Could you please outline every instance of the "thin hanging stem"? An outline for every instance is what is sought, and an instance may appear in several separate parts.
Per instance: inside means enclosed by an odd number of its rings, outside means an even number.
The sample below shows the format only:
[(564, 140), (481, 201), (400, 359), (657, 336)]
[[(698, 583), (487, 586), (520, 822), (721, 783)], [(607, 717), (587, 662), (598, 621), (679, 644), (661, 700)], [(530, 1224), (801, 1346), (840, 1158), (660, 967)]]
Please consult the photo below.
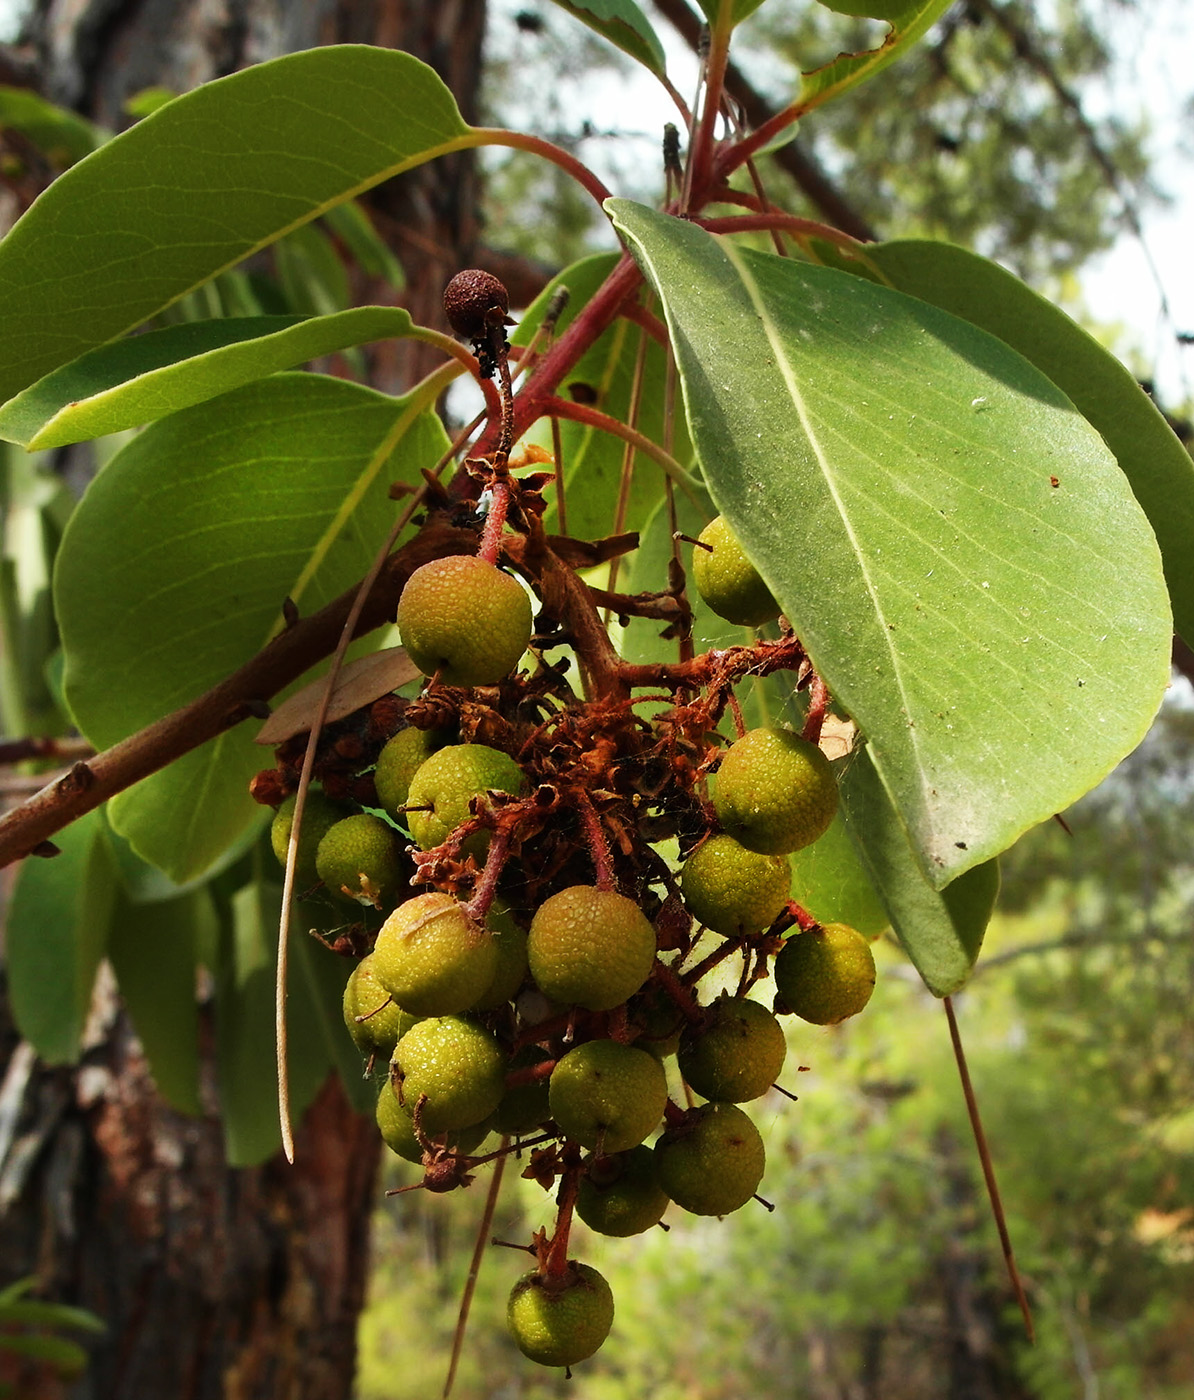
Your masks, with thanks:
[(462, 1352), (468, 1319), (498, 1200), (504, 1169), (509, 1137), (503, 1136), (491, 1179), (480, 1224), (478, 1230), (469, 1272), (460, 1302), (449, 1367), (441, 1400), (450, 1400)]
[(947, 996), (943, 999), (953, 1049), (972, 1130), (978, 1152), (993, 1216), (995, 1221), (1009, 1278), (1022, 1314), (1029, 1342), (1035, 1342), (1035, 1330), (1028, 1300), (1017, 1268), (996, 1178), (953, 1007), (951, 997)]

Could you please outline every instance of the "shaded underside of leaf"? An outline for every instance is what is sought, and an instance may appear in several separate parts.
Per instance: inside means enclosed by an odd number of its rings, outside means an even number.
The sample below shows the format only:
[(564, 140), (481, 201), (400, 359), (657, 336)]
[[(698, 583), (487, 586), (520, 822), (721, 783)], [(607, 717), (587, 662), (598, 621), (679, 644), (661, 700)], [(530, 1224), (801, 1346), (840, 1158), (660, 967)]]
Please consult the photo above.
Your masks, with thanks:
[[(97, 477), (72, 518), (57, 561), (55, 595), (66, 654), (66, 690), (74, 715), (91, 742), (102, 749), (195, 698), (255, 655), (279, 625), (281, 604), (290, 596), (302, 613), (313, 613), (363, 575), (394, 519), (390, 482), (415, 482), (447, 445), (440, 421), (411, 399), (393, 399), (338, 379), (285, 373), (164, 419), (137, 436)], [(113, 799), (109, 820), (139, 853), (181, 883), (201, 872), (262, 813), (247, 795), (247, 782), (262, 761), (249, 726), (243, 724)]]
[(1194, 462), (1158, 409), (1129, 371), (1110, 352), (1059, 309), (997, 264), (957, 246), (920, 239), (866, 246), (865, 253), (895, 287), (976, 324), (1012, 346), (1057, 384), (1101, 435), (1115, 455), (1156, 534), (1164, 562), (1176, 628), (1188, 642), (1194, 637)]
[(405, 169), (466, 143), (469, 132), (450, 93), (434, 71), (406, 53), (360, 45), (324, 47), (279, 58), (204, 85), (167, 105), (81, 161), (47, 189), (0, 244), (1, 401), (86, 351), (139, 325), (188, 291), (326, 209)]
[(642, 10), (633, 0), (555, 0), (556, 4), (600, 34), (656, 74), (663, 74), (666, 66), (664, 50), (657, 36)]
[(809, 111), (868, 79), (911, 48), (949, 8), (954, 0), (908, 0), (902, 4), (895, 0), (859, 0), (858, 4), (832, 3), (828, 6), (843, 13), (876, 15), (892, 26), (883, 42), (875, 49), (854, 53), (842, 53), (822, 67), (802, 74), (798, 100), (802, 111)]
[(688, 224), (621, 201), (611, 203), (664, 301), (684, 386), (686, 409), (709, 489), (797, 630), (830, 688), (870, 741), (870, 752), (927, 875), (937, 888), (1008, 847), (1023, 831), (1065, 807), (1100, 780), (1143, 736), (1167, 685), (1170, 617), (1156, 542), (1110, 451), (1058, 389), (1019, 355), (984, 332), (917, 300), (846, 274), (736, 248)]
[(90, 439), (150, 422), (253, 381), (348, 347), (413, 333), (409, 314), (400, 308), (364, 307), (312, 318), (293, 316), (231, 317), (184, 323), (106, 345), (51, 373), (0, 409), (0, 436), (37, 450)]

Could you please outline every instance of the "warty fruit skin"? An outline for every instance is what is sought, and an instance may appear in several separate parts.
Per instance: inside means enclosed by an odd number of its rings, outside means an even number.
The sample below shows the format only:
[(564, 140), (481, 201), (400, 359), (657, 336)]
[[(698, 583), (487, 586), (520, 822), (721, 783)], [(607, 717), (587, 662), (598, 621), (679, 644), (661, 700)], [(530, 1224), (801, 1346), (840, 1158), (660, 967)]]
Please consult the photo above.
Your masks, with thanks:
[(402, 1080), (402, 1101), (413, 1115), (420, 1095), (427, 1094), (422, 1120), (424, 1131), (432, 1135), (447, 1130), (471, 1126), (488, 1117), (497, 1108), (503, 1095), (507, 1061), (495, 1038), (481, 1026), (462, 1017), (434, 1017), (418, 1022), (398, 1041), (392, 1062)]
[(824, 1025), (835, 1024), (862, 1011), (869, 1001), (876, 979), (875, 961), (869, 943), (856, 929), (842, 923), (827, 923), (816, 928), (791, 934), (776, 957), (773, 969), (776, 986), (776, 1010), (790, 1012), (814, 1024)]
[[(342, 1004), (345, 1024), (357, 1048), (365, 1055), (376, 1054), (389, 1059), (399, 1038), (414, 1024), (417, 1018), (399, 1007), (389, 992), (376, 978), (373, 954), (369, 954), (356, 965), (346, 983)], [(357, 1022), (358, 1015), (366, 1018)]]
[(597, 1233), (623, 1238), (644, 1232), (660, 1221), (670, 1200), (658, 1181), (654, 1155), (650, 1148), (641, 1145), (624, 1152), (591, 1160), (588, 1174), (580, 1181), (575, 1210), (582, 1221)]
[[(443, 843), (455, 829), (470, 817), (469, 805), (472, 799), (491, 790), (517, 794), (523, 785), (523, 772), (512, 757), (489, 746), (478, 744), (465, 744), (442, 747), (424, 762), (410, 780), (407, 801), (413, 807), (429, 807), (426, 811), (413, 810), (406, 814), (412, 836), (421, 849), (428, 850)], [(463, 844), (462, 853), (482, 855), (488, 846), (489, 832), (479, 830)]]
[(428, 676), (437, 676), (442, 684), (461, 687), (494, 685), (512, 672), (526, 650), (532, 631), (532, 609), (529, 597), (515, 579), (484, 559), (461, 555), (433, 560), (414, 571), (401, 594), (396, 617), (402, 643), (411, 659)]
[[(350, 809), (331, 800), (320, 789), (310, 788), (305, 799), (302, 827), (299, 836), (295, 880), (296, 891), (302, 891), (318, 883), (319, 877), (316, 865), (316, 855), (320, 841), (330, 828), (350, 814)], [(271, 824), (270, 836), (272, 849), (282, 868), (286, 865), (296, 797), (292, 795), (279, 806)]]
[[(379, 1131), (387, 1147), (405, 1160), (417, 1165), (423, 1162), (423, 1149), (418, 1140), (411, 1112), (399, 1102), (389, 1081), (382, 1083), (376, 1108), (375, 1116)], [(452, 1150), (466, 1155), (475, 1151), (489, 1134), (488, 1120), (446, 1133), (429, 1135)]]
[(727, 749), (717, 773), (714, 806), (723, 829), (749, 850), (769, 855), (784, 855), (812, 844), (829, 828), (838, 807), (838, 791), (831, 765), (820, 749), (791, 731), (777, 726), (752, 730)]
[(552, 1116), (565, 1134), (588, 1149), (600, 1147), (603, 1152), (620, 1152), (639, 1144), (657, 1127), (663, 1115), (667, 1096), (666, 1076), (659, 1060), (645, 1052), (611, 1040), (594, 1040), (573, 1048), (559, 1060), (549, 1080), (549, 1103)]
[(721, 997), (710, 1006), (708, 1023), (697, 1034), (687, 1030), (682, 1037), (677, 1060), (681, 1073), (692, 1089), (710, 1101), (745, 1102), (761, 1096), (776, 1082), (786, 1057), (786, 1041), (783, 1030), (773, 1013), (758, 1003), (745, 997)]
[(405, 815), (399, 810), (407, 801), (410, 783), (415, 773), (430, 757), (447, 743), (447, 737), (443, 731), (407, 727), (392, 737), (381, 750), (374, 774), (374, 783), (380, 806), (391, 816), (405, 824)]
[(769, 927), (787, 905), (790, 887), (790, 870), (786, 857), (767, 855), (749, 850), (731, 836), (716, 833), (704, 841), (685, 862), (681, 872), (681, 889), (687, 909), (698, 921), (713, 931), (728, 937), (757, 932)]
[(372, 956), (374, 977), (403, 1009), (417, 1016), (448, 1016), (467, 1010), (488, 988), (497, 969), (498, 953), (490, 929), (470, 919), (463, 904), (450, 894), (436, 890), (405, 901), (390, 914), (380, 930)]
[(756, 1193), (765, 1169), (765, 1153), (762, 1139), (750, 1118), (732, 1103), (709, 1103), (690, 1111), (684, 1124), (663, 1132), (654, 1147), (660, 1184), (677, 1205), (692, 1214), (716, 1216), (728, 1214), (744, 1205)]
[(781, 610), (767, 585), (747, 557), (737, 537), (723, 517), (719, 515), (702, 530), (692, 556), (692, 572), (697, 591), (708, 606), (721, 617), (740, 626), (758, 627), (777, 618)]
[(520, 1349), (528, 1358), (546, 1366), (571, 1366), (593, 1355), (601, 1346), (611, 1330), (614, 1317), (614, 1299), (608, 1283), (596, 1269), (570, 1260), (568, 1264), (569, 1276), (563, 1288), (549, 1288), (536, 1270), (526, 1274), (515, 1285), (508, 1300), (507, 1317), (509, 1329)]
[(330, 893), (343, 901), (379, 907), (395, 894), (402, 876), (402, 858), (397, 833), (382, 819), (367, 813), (359, 813), (342, 819), (327, 831), (317, 848), (316, 863), (318, 875)]
[(563, 1005), (575, 1004), (592, 1011), (609, 1010), (623, 1003), (645, 983), (654, 961), (656, 942), (653, 928), (635, 902), (613, 891), (587, 886), (572, 886), (548, 898), (533, 917), (528, 936), (527, 952), (530, 971), (535, 983), (548, 998)]

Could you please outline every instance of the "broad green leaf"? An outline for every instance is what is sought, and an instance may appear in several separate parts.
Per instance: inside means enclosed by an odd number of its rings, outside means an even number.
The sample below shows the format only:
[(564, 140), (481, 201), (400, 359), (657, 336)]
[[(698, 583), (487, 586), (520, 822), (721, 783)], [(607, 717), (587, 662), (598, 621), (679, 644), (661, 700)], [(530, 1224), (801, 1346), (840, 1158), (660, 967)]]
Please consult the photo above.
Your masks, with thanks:
[[(567, 533), (577, 538), (600, 538), (614, 529), (620, 494), (625, 447), (622, 439), (595, 428), (561, 419), (560, 430), (563, 455)], [(621, 318), (596, 341), (559, 386), (560, 398), (575, 397), (611, 416), (624, 420), (629, 412), (636, 360), (643, 331), (636, 324)], [(557, 333), (563, 333), (596, 292), (617, 263), (617, 254), (598, 254), (579, 261), (554, 278), (523, 316), (512, 340), (520, 346), (529, 343), (557, 287), (566, 285), (571, 296), (557, 324)], [(666, 358), (662, 346), (651, 340), (646, 351), (638, 431), (659, 444), (664, 443)], [(639, 454), (635, 460), (623, 529), (641, 528), (664, 495), (664, 475), (656, 463)], [(691, 450), (681, 415), (677, 412), (676, 439), (671, 452), (682, 464), (690, 460)], [(550, 529), (559, 529), (554, 491), (546, 520)], [(551, 449), (551, 434), (544, 423), (536, 428), (536, 439)]]
[(735, 26), (749, 16), (762, 4), (765, 0), (697, 0), (710, 25), (719, 25), (723, 16), (727, 11), (730, 24)]
[(310, 316), (324, 316), (347, 310), (351, 300), (347, 272), (328, 235), (317, 226), (307, 223), (278, 241), (274, 248), (274, 261), (281, 287), (291, 311)]
[(150, 422), (243, 385), (349, 346), (419, 333), (406, 311), (399, 308), (364, 307), (323, 316), (232, 317), (184, 323), (108, 344), (49, 374), (0, 408), (0, 436), (35, 450), (93, 438)]
[[(948, 243), (911, 240), (866, 246), (865, 255), (895, 287), (980, 326), (1016, 349), (1064, 391), (1100, 434), (1115, 455), (1152, 526), (1160, 546), (1177, 629), (1188, 642), (1194, 639), (1194, 462), (1150, 398), (1121, 363), (1067, 315), (995, 263)], [(1065, 475), (1059, 472), (1060, 490), (1066, 487)]]
[(829, 7), (842, 13), (875, 15), (892, 26), (883, 42), (875, 49), (852, 53), (843, 53), (822, 67), (802, 74), (797, 103), (802, 112), (807, 112), (873, 76), (913, 46), (949, 8), (953, 0), (833, 0)]
[(6, 967), (8, 991), (18, 1028), (48, 1064), (70, 1063), (78, 1059), (83, 1029), (89, 1012), (96, 969), (105, 952), (116, 887), (97, 812), (93, 811), (54, 836), (61, 853), (54, 858), (29, 858), (21, 866), (6, 924)]
[(199, 1093), (198, 1010), (196, 996), (197, 946), (213, 936), (216, 916), (209, 893), (203, 888), (173, 899), (151, 903), (134, 903), (122, 894), (118, 898), (109, 934), (108, 953), (124, 1003), (139, 1037), (158, 1091), (171, 1106), (183, 1113), (197, 1115), (201, 1112)]
[(50, 103), (28, 89), (0, 86), (0, 132), (10, 129), (20, 132), (53, 166), (64, 169), (89, 154), (101, 144), (107, 136), (75, 113)]
[(261, 829), (272, 816), (272, 812), (262, 809), (258, 822), (254, 823), (201, 875), (182, 884), (174, 882), (158, 868), (138, 856), (126, 839), (111, 828), (106, 806), (100, 809), (107, 845), (119, 886), (120, 895), (135, 905), (174, 901), (201, 889), (210, 879), (226, 871), (244, 857), (260, 836)]
[(0, 323), (6, 328), (0, 353), (0, 402), (52, 370), (140, 324), (205, 281), (347, 198), (438, 155), (475, 143), (448, 90), (432, 70), (406, 53), (347, 44), (288, 55), (215, 81), (172, 101), (80, 162), (47, 189), (0, 244)]
[(666, 60), (663, 48), (649, 21), (635, 0), (555, 0), (555, 3), (652, 71), (661, 75), (665, 72)]
[[(87, 1310), (63, 1304), (38, 1300), (7, 1302), (0, 1301), (0, 1325), (11, 1326), (34, 1326), (52, 1328), (74, 1328), (100, 1334), (107, 1330), (107, 1325), (93, 1313)], [(39, 1282), (35, 1277), (31, 1282)], [(0, 1338), (0, 1348), (4, 1344)], [(22, 1291), (28, 1291), (27, 1285)]]
[(999, 867), (996, 859), (971, 868), (940, 893), (927, 883), (908, 844), (901, 824), (865, 748), (854, 752), (838, 771), (845, 830), (888, 915), (897, 936), (931, 993), (939, 997), (953, 994), (965, 983), (976, 961), (999, 889)]
[[(96, 747), (108, 746), (195, 698), (252, 657), (278, 628), (282, 603), (289, 595), (304, 615), (314, 612), (362, 576), (388, 531), (397, 508), (387, 494), (392, 481), (415, 482), (447, 445), (441, 423), (414, 398), (393, 399), (341, 380), (285, 373), (164, 419), (135, 437), (94, 480), (66, 530), (55, 574), (55, 597), (66, 655), (66, 691), (75, 719)], [(250, 725), (241, 725), (116, 797), (109, 806), (110, 824), (144, 857), (181, 885), (206, 869), (262, 815), (246, 789), (261, 760)]]
[(405, 276), (400, 262), (376, 230), (369, 216), (358, 201), (349, 201), (333, 207), (323, 217), (323, 224), (342, 240), (349, 252), (364, 272), (371, 276), (383, 278), (395, 289), (400, 290), (405, 286)]
[(49, 1364), (62, 1376), (77, 1376), (85, 1369), (88, 1358), (86, 1351), (76, 1342), (46, 1333), (0, 1333), (0, 1349)]
[[(789, 856), (792, 872), (791, 896), (820, 921), (846, 923), (868, 937), (874, 937), (889, 925), (890, 918), (861, 862), (847, 831), (843, 814), (839, 812), (829, 829), (819, 840)], [(910, 870), (922, 886), (924, 882), (909, 853)]]
[(614, 200), (617, 217), (663, 299), (681, 372), (689, 421), (710, 491), (789, 617), (830, 688), (870, 741), (870, 753), (924, 870), (937, 889), (992, 856), (1095, 785), (1143, 737), (1167, 685), (1171, 620), (1156, 541), (1110, 450), (1051, 381), (1000, 340), (919, 300), (846, 274), (740, 248), (682, 221)]
[(290, 954), (295, 971), (305, 990), (306, 1001), (296, 1025), (299, 1033), (319, 1037), (329, 1064), (337, 1069), (349, 1101), (359, 1114), (371, 1117), (376, 1109), (377, 1083), (365, 1077), (363, 1060), (345, 1025), (343, 1011), (344, 988), (355, 964), (333, 953), (307, 932), (313, 921), (311, 908), (300, 904), (294, 916)]

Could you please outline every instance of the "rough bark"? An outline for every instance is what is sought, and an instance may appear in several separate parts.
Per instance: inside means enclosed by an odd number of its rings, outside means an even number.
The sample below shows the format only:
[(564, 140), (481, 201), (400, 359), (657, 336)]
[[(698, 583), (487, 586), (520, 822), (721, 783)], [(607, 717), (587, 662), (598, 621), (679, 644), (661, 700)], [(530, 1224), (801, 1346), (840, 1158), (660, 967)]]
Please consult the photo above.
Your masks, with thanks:
[[(84, 1377), (67, 1389), (40, 1369), (15, 1376), (22, 1400), (240, 1400), (344, 1400), (351, 1392), (357, 1316), (363, 1301), (370, 1213), (380, 1145), (373, 1124), (354, 1115), (336, 1081), (329, 1080), (298, 1132), (296, 1167), (279, 1158), (254, 1171), (227, 1168), (215, 1109), (199, 1120), (176, 1115), (154, 1093), (143, 1056), (122, 1012), (103, 1016), (82, 1065), (70, 1071), (30, 1063), (7, 1022), (0, 988), (0, 1042), (10, 1074), (0, 1097), (0, 1161), (0, 1283), (36, 1273), (41, 1296), (95, 1310), (109, 1326)], [(367, 42), (404, 48), (433, 65), (457, 94), (465, 119), (474, 119), (485, 8), (480, 0), (107, 0), (39, 0), (20, 53), (33, 56), (40, 92), (116, 130), (127, 125), (126, 98), (152, 84), (181, 90), (284, 52), (326, 42)], [(440, 293), (448, 276), (470, 260), (475, 228), (475, 167), (469, 154), (424, 166), (376, 192), (376, 207), (408, 276), (404, 301), (418, 320), (441, 325)], [(429, 367), (419, 355), (396, 349), (374, 362), (374, 383), (390, 391), (404, 387)], [(383, 300), (381, 288), (366, 288), (363, 295)]]

